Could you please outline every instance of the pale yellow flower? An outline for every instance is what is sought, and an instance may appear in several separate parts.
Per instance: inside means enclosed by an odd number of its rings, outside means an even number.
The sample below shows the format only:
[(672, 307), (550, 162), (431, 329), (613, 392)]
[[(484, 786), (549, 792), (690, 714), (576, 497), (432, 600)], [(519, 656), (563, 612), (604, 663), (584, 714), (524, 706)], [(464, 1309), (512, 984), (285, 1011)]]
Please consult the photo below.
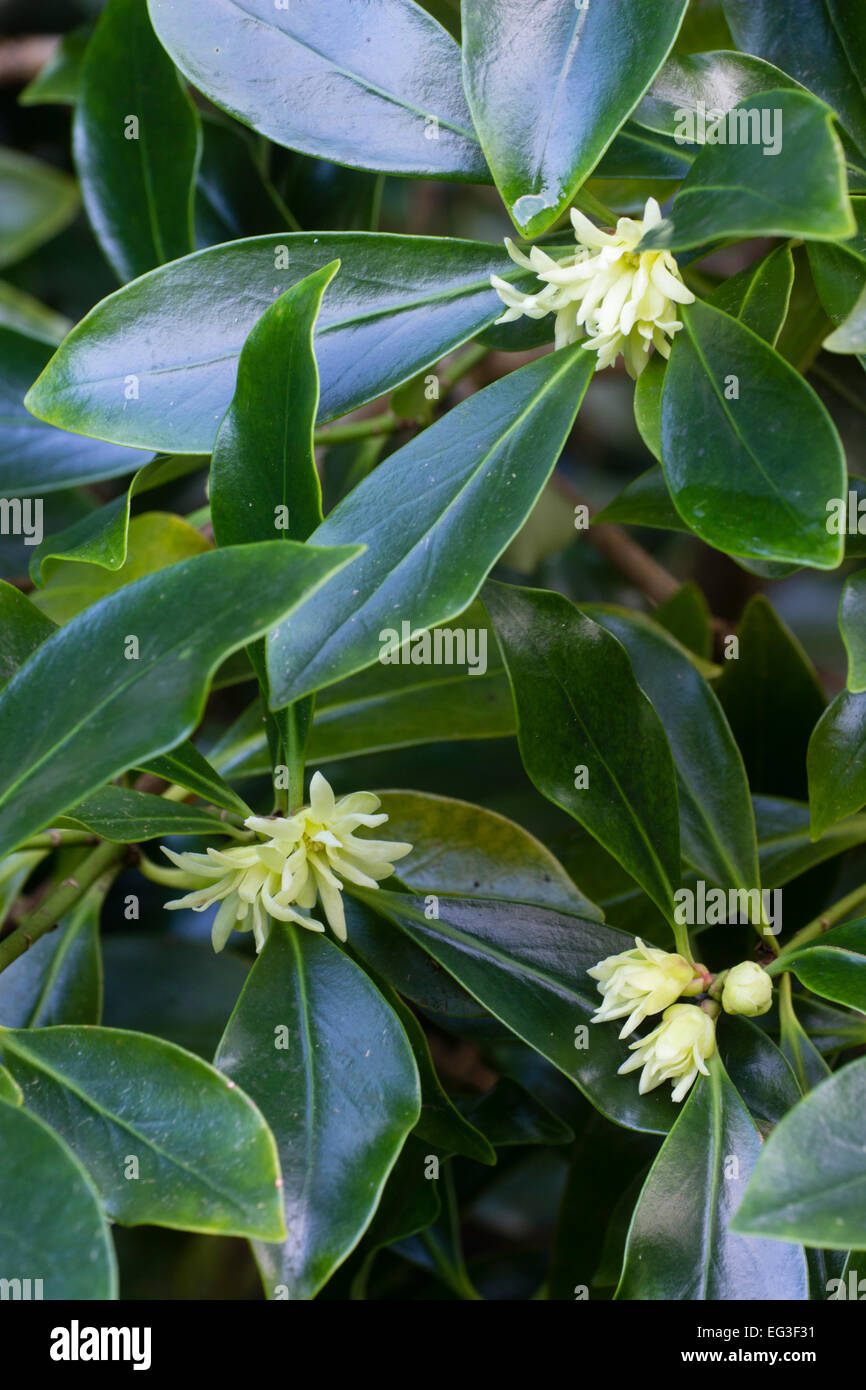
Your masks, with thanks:
[(773, 985), (770, 976), (754, 961), (743, 961), (729, 970), (725, 977), (722, 995), (722, 1007), (729, 1014), (753, 1017), (765, 1014), (770, 1008), (772, 1003)]
[(259, 952), (267, 939), (271, 918), (293, 922), (312, 931), (324, 931), (323, 924), (308, 915), (319, 898), (326, 918), (339, 939), (347, 939), (342, 895), (343, 881), (373, 889), (393, 872), (393, 862), (411, 852), (411, 844), (360, 838), (354, 833), (359, 827), (373, 828), (388, 820), (386, 813), (375, 814), (381, 802), (370, 792), (356, 792), (336, 800), (329, 784), (319, 771), (315, 773), (310, 784), (310, 804), (290, 817), (248, 817), (244, 824), (259, 837), (257, 842), (224, 850), (208, 849), (206, 853), (177, 853), (163, 846), (163, 852), (186, 876), (194, 891), (165, 905), (170, 909), (189, 908), (200, 912), (220, 902), (212, 930), (214, 949), (222, 950), (232, 930), (252, 930)]
[(636, 251), (645, 232), (662, 220), (659, 206), (654, 198), (647, 199), (642, 220), (621, 217), (613, 234), (602, 231), (574, 207), (570, 213), (578, 245), (577, 251), (557, 261), (536, 245), (526, 256), (507, 237), (505, 243), (510, 257), (519, 265), (536, 273), (545, 286), (535, 293), (523, 293), (499, 277), (491, 276), (491, 283), (507, 307), (497, 323), (507, 323), (524, 316), (537, 319), (555, 313), (555, 348), (578, 342), (586, 335), (585, 346), (598, 353), (597, 371), (612, 364), (622, 352), (628, 373), (636, 380), (648, 362), (651, 345), (665, 358), (669, 357), (671, 339), (682, 327), (674, 305), (694, 303), (695, 296), (683, 283), (676, 260), (668, 250)]
[(688, 1004), (673, 1004), (665, 1010), (660, 1024), (647, 1036), (629, 1045), (634, 1054), (618, 1070), (619, 1075), (643, 1067), (638, 1091), (643, 1094), (670, 1080), (673, 1084), (672, 1101), (681, 1102), (699, 1074), (709, 1075), (705, 1062), (715, 1051), (715, 1020), (699, 1006)]
[(666, 1008), (684, 993), (696, 993), (703, 989), (703, 982), (696, 974), (694, 967), (680, 955), (647, 946), (636, 937), (636, 948), (606, 958), (586, 972), (598, 982), (598, 988), (603, 996), (603, 1002), (597, 1009), (592, 1022), (606, 1022), (628, 1016), (619, 1036), (625, 1038), (648, 1016)]

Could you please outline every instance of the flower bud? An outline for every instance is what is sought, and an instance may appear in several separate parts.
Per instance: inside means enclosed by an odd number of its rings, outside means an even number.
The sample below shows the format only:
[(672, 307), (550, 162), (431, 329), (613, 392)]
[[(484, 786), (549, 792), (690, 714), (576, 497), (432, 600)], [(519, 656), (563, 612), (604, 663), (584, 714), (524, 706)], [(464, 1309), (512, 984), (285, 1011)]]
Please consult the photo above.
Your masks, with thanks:
[(715, 1020), (699, 1006), (688, 1004), (673, 1004), (665, 1010), (661, 1023), (647, 1036), (631, 1044), (629, 1050), (635, 1053), (618, 1070), (620, 1075), (642, 1067), (639, 1090), (642, 1095), (668, 1080), (673, 1082), (672, 1100), (680, 1103), (699, 1074), (709, 1074), (705, 1062), (715, 1051)]
[(771, 977), (754, 961), (743, 961), (729, 970), (725, 978), (722, 996), (722, 1007), (729, 1014), (753, 1017), (764, 1014), (771, 1008), (773, 988)]
[(593, 1022), (604, 1022), (628, 1016), (619, 1036), (626, 1037), (649, 1015), (660, 1012), (675, 1001), (690, 986), (694, 976), (694, 967), (680, 955), (645, 946), (640, 939), (636, 937), (636, 948), (604, 959), (587, 972), (597, 983), (604, 1000), (593, 1017)]

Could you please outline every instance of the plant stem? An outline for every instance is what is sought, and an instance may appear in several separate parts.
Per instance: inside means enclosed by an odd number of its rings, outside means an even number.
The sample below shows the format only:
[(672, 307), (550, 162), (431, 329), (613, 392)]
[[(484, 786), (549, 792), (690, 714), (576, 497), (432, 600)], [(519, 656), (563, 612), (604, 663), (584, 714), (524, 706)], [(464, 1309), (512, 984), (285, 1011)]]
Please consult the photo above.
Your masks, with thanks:
[(389, 434), (398, 429), (402, 422), (388, 410), (380, 414), (342, 425), (337, 425), (315, 431), (314, 441), (318, 445), (352, 442), (359, 439)]
[(843, 920), (852, 910), (866, 903), (866, 883), (841, 899), (802, 929), (786, 944), (781, 953), (783, 957), (804, 944), (818, 937), (831, 927)]
[(18, 846), (15, 853), (26, 852), (41, 849), (54, 849), (62, 846), (93, 845), (97, 842), (98, 837), (89, 831), (67, 830), (62, 829), (46, 831), (33, 836), (25, 842)]
[(80, 860), (74, 870), (74, 877), (65, 880), (46, 897), (42, 904), (24, 919), (13, 932), (0, 943), (0, 972), (26, 951), (35, 941), (52, 929), (103, 873), (123, 857), (128, 847), (104, 841)]

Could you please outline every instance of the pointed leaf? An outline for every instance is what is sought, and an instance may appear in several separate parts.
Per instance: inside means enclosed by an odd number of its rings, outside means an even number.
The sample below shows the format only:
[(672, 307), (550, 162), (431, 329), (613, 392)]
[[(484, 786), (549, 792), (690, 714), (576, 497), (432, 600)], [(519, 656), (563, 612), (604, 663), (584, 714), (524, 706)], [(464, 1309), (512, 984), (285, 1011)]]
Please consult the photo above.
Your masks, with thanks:
[(33, 250), (59, 233), (72, 220), (79, 208), (78, 194), (74, 181), (66, 174), (51, 166), (12, 149), (0, 148), (0, 266), (21, 260)]
[(106, 888), (94, 886), (58, 924), (58, 929), (41, 937), (9, 968), (0, 975), (0, 1024), (15, 1028), (33, 1028), (59, 1024), (98, 1024), (101, 1016), (103, 987), (99, 924)]
[(792, 951), (785, 951), (769, 968), (771, 975), (790, 969), (808, 989), (823, 997), (866, 1013), (866, 919), (847, 923), (824, 933), (820, 938)]
[(287, 1239), (280, 1245), (256, 1244), (255, 1251), (269, 1298), (312, 1299), (357, 1243), (372, 1218), (384, 1185), (406, 1136), (418, 1119), (420, 1104), (418, 1076), (411, 1050), (399, 1021), (365, 974), (331, 942), (313, 933), (274, 922), (265, 947), (252, 970), (218, 1049), (215, 1064), (254, 1097), (273, 1128), (281, 1158)]
[(268, 639), (268, 661), (273, 709), (368, 666), (413, 634), (458, 615), (475, 596), (489, 570), (525, 521), (554, 467), (594, 370), (593, 355), (576, 345), (533, 362), (471, 397), (382, 463), (339, 504), (310, 538), (313, 545), (342, 545), (346, 536), (369, 547), (344, 582), (331, 582), (298, 619), (281, 625)]

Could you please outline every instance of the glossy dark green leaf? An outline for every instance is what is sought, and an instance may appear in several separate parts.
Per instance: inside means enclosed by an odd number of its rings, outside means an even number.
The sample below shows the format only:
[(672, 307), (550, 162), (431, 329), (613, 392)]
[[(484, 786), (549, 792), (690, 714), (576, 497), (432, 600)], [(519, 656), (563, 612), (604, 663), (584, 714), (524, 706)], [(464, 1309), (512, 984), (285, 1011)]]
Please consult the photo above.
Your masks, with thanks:
[(218, 432), (211, 465), (210, 498), (214, 537), (220, 546), (285, 537), (303, 542), (322, 520), (321, 489), (314, 459), (313, 434), (319, 398), (319, 382), (311, 339), (324, 294), (339, 267), (337, 261), (294, 285), (267, 309), (248, 337), (240, 356), (235, 394)]
[(188, 741), (168, 753), (149, 760), (141, 765), (141, 770), (161, 778), (170, 784), (177, 784), (191, 790), (204, 799), (224, 809), (246, 816), (251, 814), (251, 808), (219, 775), (193, 744)]
[(699, 1078), (652, 1167), (643, 1188), (629, 1230), (624, 1269), (616, 1295), (621, 1300), (657, 1300), (756, 1301), (805, 1299), (809, 1296), (806, 1263), (802, 1249), (773, 1241), (750, 1239), (730, 1229), (761, 1151), (761, 1136), (717, 1055), (710, 1063), (710, 1077)]
[[(5, 1278), (26, 1280), (31, 1290), (16, 1296), (60, 1300), (104, 1300), (117, 1298), (117, 1272), (113, 1244), (97, 1193), (84, 1167), (50, 1127), (24, 1109), (0, 1100), (0, 1159), (4, 1189), (4, 1219), (0, 1233), (0, 1264)], [(38, 1279), (41, 1290), (38, 1294), (31, 1280)]]
[(830, 826), (866, 806), (866, 695), (843, 690), (835, 698), (821, 716), (810, 737), (807, 756), (812, 833), (816, 839), (824, 834)]
[(791, 952), (787, 951), (771, 964), (770, 973), (777, 974), (786, 969), (791, 970), (806, 987), (818, 995), (866, 1014), (866, 920), (858, 920), (833, 928), (814, 941), (807, 943)]
[(717, 1046), (728, 1075), (764, 1138), (788, 1110), (799, 1101), (802, 1093), (789, 1063), (782, 1050), (749, 1018), (723, 1016), (718, 1027)]
[(42, 936), (9, 968), (0, 975), (0, 1024), (15, 1028), (32, 1028), (60, 1024), (98, 1024), (101, 1017), (103, 986), (99, 939), (99, 919), (106, 889), (96, 886), (59, 922), (58, 928)]
[(619, 132), (593, 171), (593, 179), (652, 180), (682, 180), (689, 171), (694, 153), (686, 146), (679, 146), (666, 137), (650, 131), (629, 121)]
[[(687, 533), (689, 529), (674, 507), (663, 471), (660, 467), (652, 466), (630, 483), (610, 502), (593, 517), (593, 523), (604, 524), (608, 522), (676, 530)], [(643, 379), (648, 376), (653, 365), (652, 361), (642, 374), (635, 395), (636, 407)]]
[(706, 120), (702, 123), (699, 113), (702, 108), (706, 118), (727, 111), (748, 98), (767, 91), (785, 88), (796, 88), (800, 85), (774, 65), (748, 54), (729, 51), (672, 53), (654, 79), (650, 88), (633, 113), (632, 120), (652, 131), (704, 144), (706, 139)]
[[(348, 550), (334, 553), (277, 541), (204, 554), (136, 582), (87, 611), (43, 643), (0, 696), (0, 854), (8, 851), (81, 798), (123, 770), (182, 741), (198, 722), (211, 674), (225, 655), (261, 635), (352, 555)], [(58, 705), (54, 692), (62, 687), (65, 699)]]
[[(720, 311), (700, 302), (682, 309), (683, 331), (677, 335), (665, 376), (662, 404), (662, 463), (675, 506), (690, 528), (710, 544), (727, 553), (757, 560), (786, 561), (833, 569), (843, 559), (843, 538), (827, 532), (826, 500), (844, 494), (847, 474), (843, 449), (831, 418), (816, 394), (785, 360), (747, 327)], [(702, 448), (694, 449), (694, 428), (700, 429)]]
[(55, 625), (36, 608), (25, 594), (10, 584), (0, 581), (0, 631), (3, 639), (0, 643), (0, 689), (6, 686), (20, 667), (45, 640), (56, 630)]
[(531, 1144), (555, 1145), (572, 1142), (574, 1135), (570, 1127), (537, 1098), (509, 1077), (502, 1077), (491, 1090), (471, 1103), (464, 1103), (464, 1113), (495, 1147)]
[(465, 86), (474, 122), (503, 201), (518, 229), (527, 236), (537, 236), (553, 224), (595, 166), (650, 83), (672, 47), (686, 8), (685, 0), (632, 0), (626, 15), (607, 6), (559, 0), (465, 0), (462, 7)]
[(759, 261), (725, 280), (709, 297), (708, 303), (737, 319), (771, 346), (775, 346), (787, 315), (794, 281), (794, 262), (790, 247), (786, 244), (775, 248)]
[(725, 119), (726, 143), (705, 144), (676, 195), (669, 216), (646, 233), (641, 247), (685, 250), (723, 237), (788, 236), (833, 242), (851, 235), (856, 228), (848, 197), (844, 151), (836, 133), (832, 110), (807, 91), (777, 90), (750, 97), (729, 112)]
[(713, 634), (710, 609), (702, 590), (694, 583), (689, 581), (653, 611), (653, 620), (664, 628), (691, 652), (708, 661), (712, 653)]
[(56, 235), (66, 227), (78, 211), (79, 199), (74, 181), (66, 174), (51, 166), (12, 149), (0, 148), (0, 266), (21, 260), (33, 250)]
[(765, 597), (757, 594), (747, 605), (738, 629), (738, 657), (725, 660), (716, 691), (743, 754), (753, 793), (802, 798), (806, 791), (805, 757), (810, 733), (826, 704), (816, 672), (796, 638), (783, 623)]
[(586, 971), (604, 957), (633, 947), (633, 938), (600, 923), (545, 908), (493, 900), (440, 896), (435, 917), (420, 898), (381, 890), (369, 894), (364, 890), (357, 894), (374, 912), (389, 920), (429, 954), (498, 1019), (577, 1084), (599, 1110), (621, 1126), (653, 1132), (666, 1132), (675, 1116), (676, 1107), (660, 1089), (641, 1097), (633, 1078), (617, 1075), (617, 1068), (627, 1057), (627, 1041), (619, 1041), (616, 1028), (589, 1024), (600, 997)]
[[(280, 1240), (284, 1229), (278, 1188), (279, 1164), (273, 1136), (251, 1098), (203, 1060), (173, 1045), (143, 1034), (107, 1028), (67, 1026), (34, 1030), (0, 1030), (0, 1042), (5, 1062), (23, 1089), (26, 1105), (58, 1132), (92, 1175), (108, 1214), (123, 1225), (154, 1224), (180, 1229)], [(133, 1178), (130, 1158), (137, 1159), (137, 1176)]]
[(590, 604), (587, 614), (620, 641), (630, 658), (635, 678), (651, 703), (667, 737), (675, 763), (680, 816), (680, 839), (683, 856), (706, 878), (723, 887), (755, 888), (759, 882), (756, 838), (747, 778), (741, 755), (716, 696), (682, 648), (641, 615)]
[(848, 657), (847, 689), (854, 694), (861, 693), (866, 689), (866, 570), (861, 570), (847, 578), (842, 591), (839, 606), (839, 627)]
[(122, 282), (193, 251), (193, 193), (202, 140), (197, 112), (172, 63), (154, 35), (143, 0), (108, 0), (87, 49), (82, 67), (73, 132), (74, 156), (88, 217), (102, 249)]
[(753, 801), (758, 832), (762, 884), (769, 888), (780, 886), (825, 860), (863, 843), (866, 838), (866, 816), (851, 816), (823, 830), (820, 839), (811, 838), (809, 805), (794, 800), (756, 796)]
[(85, 24), (63, 35), (53, 52), (36, 75), (19, 94), (18, 101), (20, 105), (60, 104), (71, 105), (75, 102), (84, 54), (91, 32), (91, 25)]
[[(151, 272), (98, 304), (71, 333), (27, 398), (28, 409), (40, 418), (78, 433), (167, 452), (210, 453), (219, 424), (233, 396), (239, 352), (253, 325), (278, 294), (339, 258), (342, 269), (327, 294), (319, 321), (316, 350), (321, 382), (320, 420), (333, 419), (398, 386), (492, 323), (503, 306), (488, 280), (492, 272), (511, 280), (526, 276), (499, 247), (457, 240), (362, 233), (288, 233), (220, 245)], [(31, 382), (44, 363), (28, 374)]]
[(863, 26), (858, 6), (849, 6), (845, 0), (798, 0), (786, 9), (784, 24), (779, 22), (779, 10), (772, 0), (724, 0), (725, 14), (737, 47), (770, 61), (814, 91), (835, 108), (849, 132), (862, 150), (866, 150), (866, 97), (863, 92), (863, 38), (861, 26), (858, 52), (857, 25)]
[(866, 1168), (863, 1163), (862, 1117), (866, 1108), (866, 1057), (848, 1064), (807, 1096), (784, 1118), (767, 1143), (735, 1220), (736, 1229), (744, 1233), (833, 1249), (866, 1248)]
[(352, 1282), (352, 1299), (363, 1298), (370, 1267), (377, 1251), (427, 1229), (438, 1220), (441, 1210), (438, 1181), (429, 1176), (429, 1146), (411, 1134), (406, 1141), (390, 1174), (375, 1215), (364, 1237), (360, 1250), (366, 1258)]
[(782, 1008), (780, 1015), (780, 1049), (787, 1060), (803, 1094), (822, 1084), (830, 1074), (829, 1066), (806, 1032), (793, 1008)]
[[(408, 637), (460, 614), (477, 593), (490, 568), (524, 523), (557, 461), (593, 372), (593, 355), (574, 345), (529, 364), (470, 397), (378, 466), (326, 519), (310, 538), (315, 545), (340, 545), (346, 536), (368, 547), (345, 582), (329, 583), (301, 617), (281, 625), (268, 639), (268, 665), (273, 709), (370, 665), (385, 653), (396, 658)], [(442, 648), (438, 662), (431, 638), (430, 656), (422, 664), (453, 664), (455, 653)]]
[(462, 92), (459, 49), (450, 36), (412, 0), (332, 0), (325, 15), (316, 0), (294, 0), (279, 6), (263, 0), (150, 0), (150, 12), (159, 38), (183, 72), (213, 102), (279, 144), (344, 165), (423, 177), (486, 181), (488, 176)]
[(406, 1136), (419, 1118), (419, 1078), (408, 1041), (396, 1016), (363, 972), (331, 942), (316, 934), (274, 922), (267, 944), (252, 970), (219, 1047), (215, 1063), (253, 1096), (271, 1124), (280, 1153), (287, 1238), (282, 1245), (256, 1244), (255, 1250), (269, 1298), (312, 1299), (357, 1243), (372, 1218), (386, 1180)]
[(46, 538), (33, 550), (30, 562), (30, 578), (40, 587), (61, 561), (92, 564), (113, 571), (120, 569), (127, 561), (131, 504), (136, 494), (150, 490), (194, 470), (198, 463), (196, 457), (182, 456), (178, 459), (158, 458), (147, 464), (136, 473), (126, 491), (64, 530)]
[(27, 412), (23, 403), (27, 391), (51, 358), (53, 348), (43, 340), (7, 327), (0, 327), (0, 496), (40, 497), (43, 493), (133, 472), (145, 461), (140, 451), (77, 436), (46, 424)]
[(553, 854), (521, 825), (486, 808), (452, 798), (416, 792), (387, 791), (381, 794), (382, 810), (389, 815), (389, 836), (414, 845), (412, 852), (400, 861), (399, 877), (414, 893), (481, 896), (556, 908), (588, 918), (602, 918), (599, 910), (583, 896)]
[(620, 643), (558, 594), (490, 584), (485, 589), (485, 602), (497, 632), (514, 692), (521, 755), (529, 777), (543, 794), (574, 816), (633, 876), (666, 915), (672, 911), (673, 885), (679, 881), (680, 859), (677, 795), (674, 764), (662, 724), (637, 682), (626, 653)]
[(836, 330), (825, 339), (823, 345), (825, 350), (845, 354), (866, 354), (866, 289), (864, 289), (847, 316)]
[(866, 1019), (860, 1014), (834, 1007), (810, 996), (794, 994), (792, 998), (794, 1007), (815, 1048), (823, 1057), (853, 1048), (866, 1045)]
[(108, 784), (69, 808), (68, 812), (57, 819), (57, 825), (87, 828), (101, 838), (117, 843), (134, 843), (172, 835), (237, 836), (239, 832), (220, 817), (219, 811), (209, 811), (201, 807), (190, 806), (145, 792)]
[(808, 263), (823, 308), (834, 324), (841, 326), (855, 309), (866, 284), (866, 197), (856, 197), (851, 200), (857, 226), (856, 235), (838, 244), (807, 243)]

